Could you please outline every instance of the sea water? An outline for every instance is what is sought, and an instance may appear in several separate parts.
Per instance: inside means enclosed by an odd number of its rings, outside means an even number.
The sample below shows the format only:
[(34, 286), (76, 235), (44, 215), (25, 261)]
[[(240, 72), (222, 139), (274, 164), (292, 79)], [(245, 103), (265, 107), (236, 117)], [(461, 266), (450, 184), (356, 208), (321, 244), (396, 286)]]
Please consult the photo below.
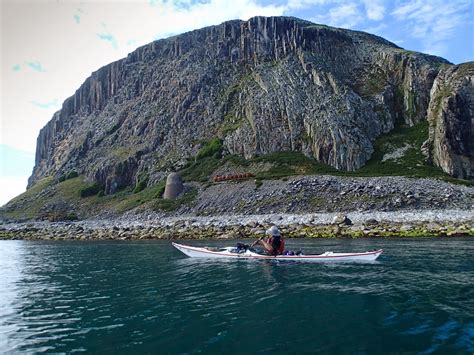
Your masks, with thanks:
[[(250, 260), (202, 260), (188, 258), (172, 247), (169, 241), (103, 242), (66, 242), (0, 241), (0, 352), (64, 352), (188, 354), (201, 353), (301, 353), (308, 352), (381, 354), (389, 352), (430, 353), (472, 353), (474, 349), (474, 239), (424, 239), (361, 239), (289, 240), (286, 245), (293, 250), (303, 249), (306, 254), (328, 251), (341, 252), (364, 251), (383, 248), (385, 253), (375, 263), (316, 263)], [(232, 246), (236, 241), (189, 241), (189, 245)]]

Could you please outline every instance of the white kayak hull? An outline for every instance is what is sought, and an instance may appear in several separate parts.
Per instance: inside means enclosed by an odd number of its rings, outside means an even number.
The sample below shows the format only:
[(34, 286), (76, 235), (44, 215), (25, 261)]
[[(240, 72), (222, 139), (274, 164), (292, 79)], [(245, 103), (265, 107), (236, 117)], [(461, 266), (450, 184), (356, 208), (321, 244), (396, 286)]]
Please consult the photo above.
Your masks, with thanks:
[(313, 261), (374, 261), (383, 253), (382, 249), (368, 252), (356, 253), (339, 253), (327, 252), (317, 255), (284, 255), (272, 256), (259, 254), (249, 250), (239, 253), (233, 252), (233, 248), (212, 249), (204, 247), (197, 247), (184, 245), (172, 242), (173, 246), (189, 257), (215, 259), (225, 258), (229, 259), (257, 259), (280, 260)]

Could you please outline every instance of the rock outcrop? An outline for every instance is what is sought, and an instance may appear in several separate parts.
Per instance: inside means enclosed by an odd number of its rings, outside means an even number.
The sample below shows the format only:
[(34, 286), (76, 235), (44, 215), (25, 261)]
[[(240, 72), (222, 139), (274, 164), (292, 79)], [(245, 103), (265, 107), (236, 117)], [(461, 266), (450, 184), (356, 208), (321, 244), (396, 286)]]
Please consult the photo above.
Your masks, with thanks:
[(470, 62), (459, 65), (448, 67), (440, 72), (434, 83), (431, 93), (431, 100), (428, 112), (429, 129), (428, 154), (434, 164), (442, 168), (446, 173), (459, 178), (474, 179), (474, 62)]
[[(246, 21), (231, 21), (154, 42), (140, 48), (127, 56), (94, 72), (40, 132), (37, 144), (36, 164), (28, 186), (48, 175), (59, 176), (73, 170), (104, 187), (106, 193), (112, 193), (125, 186), (133, 185), (139, 175), (147, 174), (150, 184), (166, 176), (165, 172), (179, 167), (196, 154), (203, 139), (222, 138), (226, 152), (248, 158), (277, 151), (296, 150), (338, 169), (351, 171), (361, 168), (372, 155), (374, 138), (388, 132), (398, 123), (414, 124), (425, 119), (430, 99), (430, 89), (442, 66), (449, 66), (448, 62), (441, 58), (404, 50), (379, 37), (361, 32), (333, 28), (287, 17), (256, 17)], [(460, 89), (451, 101), (453, 114), (467, 89)], [(452, 139), (440, 130), (436, 142)], [(451, 144), (439, 143), (451, 148)]]

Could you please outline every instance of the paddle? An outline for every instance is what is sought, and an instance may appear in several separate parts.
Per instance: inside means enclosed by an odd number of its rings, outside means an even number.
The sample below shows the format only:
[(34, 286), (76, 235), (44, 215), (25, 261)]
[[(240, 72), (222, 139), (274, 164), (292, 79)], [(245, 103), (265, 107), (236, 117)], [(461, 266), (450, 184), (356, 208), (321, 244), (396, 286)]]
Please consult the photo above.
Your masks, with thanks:
[(254, 248), (252, 247), (254, 246), (265, 237), (260, 237), (260, 238), (250, 245), (248, 249)]

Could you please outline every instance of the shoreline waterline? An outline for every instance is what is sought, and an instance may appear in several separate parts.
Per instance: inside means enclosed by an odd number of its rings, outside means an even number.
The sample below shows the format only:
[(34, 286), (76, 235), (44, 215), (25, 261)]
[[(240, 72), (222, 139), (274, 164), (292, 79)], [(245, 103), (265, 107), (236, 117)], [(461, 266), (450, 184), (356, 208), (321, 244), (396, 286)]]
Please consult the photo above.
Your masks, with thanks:
[(350, 212), (344, 215), (348, 220), (336, 220), (342, 216), (336, 213), (238, 215), (159, 217), (151, 216), (130, 216), (109, 220), (87, 220), (68, 222), (56, 222), (36, 221), (17, 223), (0, 223), (0, 240), (15, 239), (54, 240), (129, 240), (152, 239), (227, 239), (254, 238), (262, 235), (266, 227), (275, 224), (279, 226), (287, 238), (376, 237), (431, 237), (474, 236), (474, 210), (413, 210), (411, 211), (378, 211)]

